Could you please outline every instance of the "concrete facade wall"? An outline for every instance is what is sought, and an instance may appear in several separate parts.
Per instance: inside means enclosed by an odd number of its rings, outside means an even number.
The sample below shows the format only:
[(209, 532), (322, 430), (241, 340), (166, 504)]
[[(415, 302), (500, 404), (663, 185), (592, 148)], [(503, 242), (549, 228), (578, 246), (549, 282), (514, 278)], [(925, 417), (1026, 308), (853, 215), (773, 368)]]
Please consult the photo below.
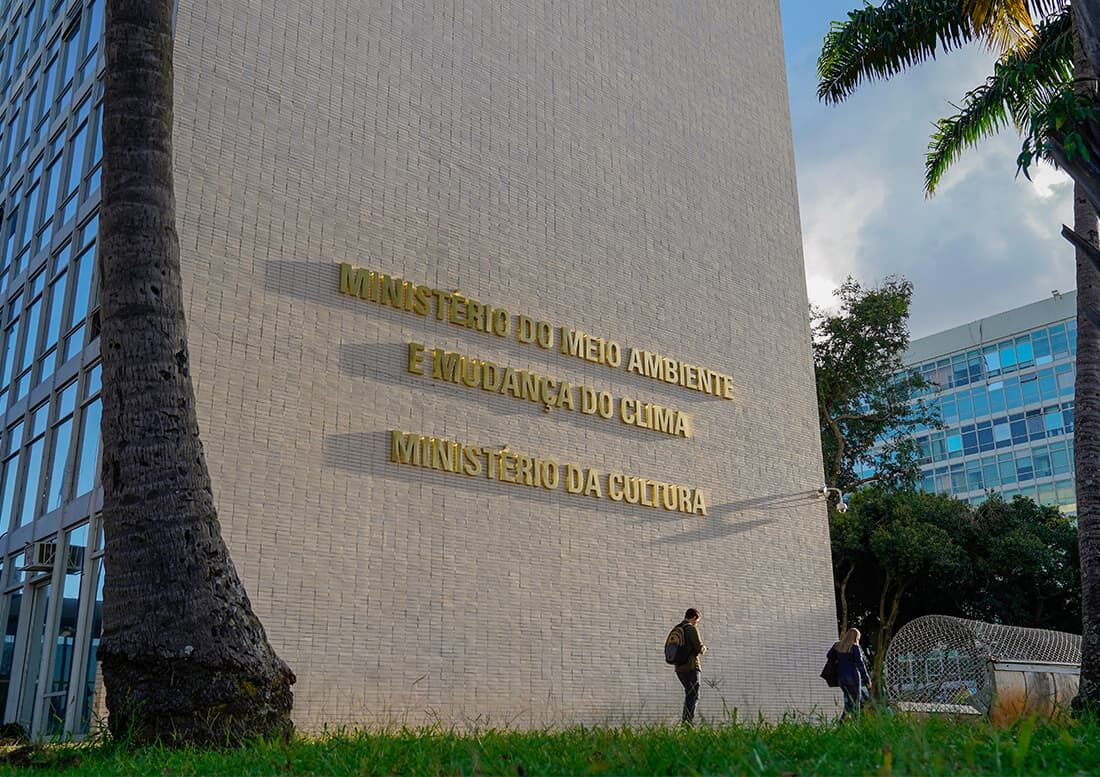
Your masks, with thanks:
[[(177, 196), (199, 415), (226, 539), (270, 639), (297, 673), (296, 718), (300, 725), (423, 723), (539, 725), (676, 719), (683, 691), (660, 655), (664, 636), (688, 605), (702, 608), (706, 655), (700, 714), (713, 719), (727, 706), (748, 714), (832, 708), (836, 698), (816, 676), (836, 632), (825, 506), (812, 493), (822, 479), (778, 3), (755, 0), (568, 4), (527, 0), (258, 2), (194, 0), (179, 7), (176, 52)], [(733, 375), (731, 402), (597, 364), (488, 334), (341, 295), (337, 291), (340, 262), (389, 273), (521, 313)], [(707, 495), (706, 518), (390, 463), (391, 429), (522, 452), (697, 487)], [(413, 341), (685, 411), (695, 434), (686, 439), (409, 374), (406, 353)]]

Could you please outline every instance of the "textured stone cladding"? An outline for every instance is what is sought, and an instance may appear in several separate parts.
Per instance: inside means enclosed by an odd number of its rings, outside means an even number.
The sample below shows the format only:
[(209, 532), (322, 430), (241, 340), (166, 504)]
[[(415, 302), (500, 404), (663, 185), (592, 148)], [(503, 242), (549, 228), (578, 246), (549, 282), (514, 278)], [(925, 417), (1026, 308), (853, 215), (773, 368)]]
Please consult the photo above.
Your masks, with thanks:
[[(677, 720), (683, 693), (661, 650), (665, 636), (689, 605), (701, 608), (705, 655), (700, 714), (706, 718), (832, 709), (836, 698), (817, 676), (836, 631), (825, 505), (812, 495), (821, 478), (805, 287), (778, 4), (774, 0), (523, 2), (510, 0), (249, 2), (194, 0), (178, 4), (175, 112), (179, 225), (199, 415), (225, 538), (272, 642), (297, 673), (295, 720), (302, 726), (411, 723), (529, 726)], [(539, 456), (703, 489), (708, 516), (687, 514), (390, 463), (392, 429)], [(616, 369), (518, 342), (500, 337), (338, 294), (340, 262), (386, 273), (618, 342), (625, 364)], [(682, 411), (690, 416), (693, 436), (687, 439), (409, 373), (408, 343), (419, 342)], [(732, 402), (629, 373), (625, 356), (636, 347), (732, 375)]]

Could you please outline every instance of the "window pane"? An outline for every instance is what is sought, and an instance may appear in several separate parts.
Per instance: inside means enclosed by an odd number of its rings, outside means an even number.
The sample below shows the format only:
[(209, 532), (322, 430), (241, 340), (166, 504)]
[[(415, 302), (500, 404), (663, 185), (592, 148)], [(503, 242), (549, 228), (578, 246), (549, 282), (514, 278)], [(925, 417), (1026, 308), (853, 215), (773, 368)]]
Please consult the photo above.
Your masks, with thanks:
[(45, 441), (44, 437), (33, 442), (28, 450), (28, 460), (22, 508), (20, 512), (19, 525), (23, 526), (33, 521), (36, 516), (35, 511), (40, 490), (42, 463)]
[(80, 716), (80, 731), (85, 732), (90, 730), (93, 707), (93, 698), (95, 683), (95, 675), (97, 664), (97, 651), (100, 640), (101, 626), (101, 617), (103, 601), (103, 588), (102, 557), (94, 562), (94, 574), (93, 579), (98, 581), (93, 606), (91, 623), (88, 633), (89, 645), (87, 653), (87, 670), (84, 691), (80, 698), (81, 709)]
[(96, 482), (100, 428), (101, 400), (98, 399), (85, 407), (81, 421), (81, 440), (77, 465), (77, 471), (75, 495), (79, 496), (93, 489)]
[[(5, 705), (10, 685), (15, 643), (21, 605), (22, 594), (21, 590), (17, 590), (10, 595), (7, 619), (4, 630), (4, 641), (2, 651), (0, 655), (0, 705)], [(12, 558), (11, 565), (14, 569), (23, 565), (23, 553), (18, 556)]]
[(1022, 392), (1024, 404), (1033, 404), (1040, 401), (1039, 386), (1036, 376), (1033, 374), (1026, 380), (1021, 380), (1020, 384)]
[(1050, 344), (1047, 332), (1043, 331), (1032, 334), (1032, 339), (1035, 362), (1040, 365), (1050, 363), (1052, 360)]
[(48, 486), (47, 511), (60, 507), (64, 501), (65, 493), (65, 473), (72, 432), (72, 418), (70, 417), (55, 428), (51, 458), (50, 477)]
[(1025, 335), (1016, 339), (1016, 355), (1017, 363), (1021, 368), (1032, 365), (1033, 361), (1032, 345), (1029, 337)]

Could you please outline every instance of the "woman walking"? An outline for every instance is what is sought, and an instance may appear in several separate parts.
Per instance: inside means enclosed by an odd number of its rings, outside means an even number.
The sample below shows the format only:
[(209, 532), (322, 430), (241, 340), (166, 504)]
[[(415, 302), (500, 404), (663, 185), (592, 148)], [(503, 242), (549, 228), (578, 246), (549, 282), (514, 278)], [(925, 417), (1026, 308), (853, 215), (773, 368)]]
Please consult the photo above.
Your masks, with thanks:
[(837, 678), (844, 697), (844, 713), (842, 719), (849, 714), (859, 715), (862, 701), (863, 685), (870, 689), (871, 683), (866, 667), (862, 650), (859, 645), (861, 634), (856, 628), (849, 628), (829, 650), (827, 656), (830, 661), (835, 661), (837, 666)]

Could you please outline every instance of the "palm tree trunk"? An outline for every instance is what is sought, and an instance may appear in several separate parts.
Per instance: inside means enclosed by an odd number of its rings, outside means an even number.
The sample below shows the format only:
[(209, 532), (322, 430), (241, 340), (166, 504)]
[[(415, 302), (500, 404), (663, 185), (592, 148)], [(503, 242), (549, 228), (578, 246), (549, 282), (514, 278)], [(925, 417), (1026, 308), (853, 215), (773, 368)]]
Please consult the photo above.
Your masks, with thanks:
[[(1078, 696), (1074, 699), (1074, 708), (1100, 709), (1100, 330), (1095, 322), (1100, 321), (1100, 273), (1083, 249), (1076, 249), (1077, 289), (1077, 339), (1074, 443), (1079, 545), (1082, 581), (1082, 663)], [(1082, 184), (1074, 183), (1074, 231), (1094, 246), (1098, 245), (1097, 213)], [(1095, 96), (1095, 71), (1091, 65), (1079, 35), (1075, 35), (1075, 72), (1078, 90)]]
[[(1074, 708), (1100, 708), (1100, 471), (1100, 330), (1095, 322), (1100, 320), (1100, 274), (1085, 252), (1079, 247), (1076, 252), (1078, 337), (1076, 363), (1074, 450), (1078, 519), (1078, 531), (1082, 581), (1082, 660), (1079, 692), (1074, 701)], [(1095, 70), (1090, 62), (1089, 49), (1095, 47), (1095, 40), (1083, 41), (1080, 32), (1092, 30), (1091, 26), (1084, 24), (1082, 10), (1075, 8), (1075, 73), (1079, 90), (1095, 96)], [(1085, 187), (1076, 182), (1074, 192), (1074, 231), (1094, 246), (1098, 244), (1097, 213), (1087, 195)]]
[[(1100, 330), (1094, 322), (1100, 318), (1100, 274), (1081, 249), (1076, 251), (1078, 323), (1076, 368), (1074, 443), (1079, 542), (1082, 582), (1082, 660), (1080, 685), (1075, 707), (1087, 706), (1100, 709)], [(1075, 184), (1074, 213), (1074, 231), (1096, 245), (1098, 236), (1096, 211)]]
[(294, 674), (271, 648), (230, 559), (221, 535), (198, 431), (191, 380), (182, 297), (172, 169), (172, 0), (108, 0), (106, 4), (106, 67), (104, 109), (104, 168), (101, 224), (103, 403), (103, 474), (106, 557), (101, 655), (111, 731), (139, 742), (162, 741), (224, 744), (252, 736), (289, 733)]

